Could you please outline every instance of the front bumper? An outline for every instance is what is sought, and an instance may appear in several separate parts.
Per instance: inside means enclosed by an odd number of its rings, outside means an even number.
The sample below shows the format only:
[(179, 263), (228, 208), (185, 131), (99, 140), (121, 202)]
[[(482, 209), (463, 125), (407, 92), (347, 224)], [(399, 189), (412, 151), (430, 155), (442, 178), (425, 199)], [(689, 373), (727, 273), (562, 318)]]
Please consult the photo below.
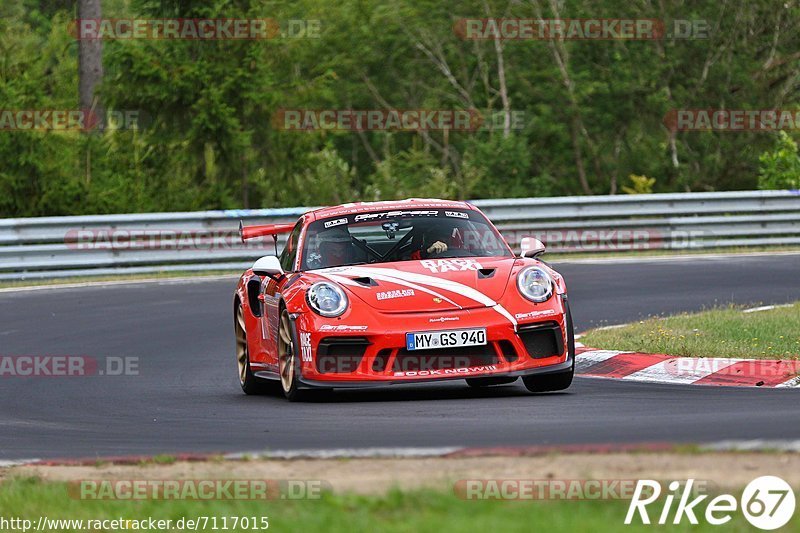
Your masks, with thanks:
[(298, 380), (302, 388), (329, 388), (333, 386), (337, 388), (352, 388), (375, 387), (396, 384), (404, 384), (458, 380), (466, 378), (499, 377), (519, 377), (555, 373), (568, 371), (573, 367), (574, 355), (568, 354), (563, 362), (557, 364), (532, 368), (510, 372), (497, 372), (462, 375), (450, 375), (439, 377), (428, 377), (416, 379), (408, 378), (396, 380), (362, 380), (350, 381), (338, 380), (334, 381), (328, 380), (323, 381), (313, 380), (302, 377)]
[[(296, 327), (300, 357), (299, 380), (302, 387), (360, 387), (486, 377), (516, 377), (569, 370), (574, 363), (568, 349), (564, 302), (554, 297), (547, 307), (538, 306), (541, 318), (527, 320), (516, 325), (490, 307), (441, 313), (368, 313), (356, 324), (352, 318), (321, 323), (319, 317), (303, 314), (296, 317)], [(488, 345), (479, 347), (409, 352), (405, 349), (405, 332), (486, 327)]]

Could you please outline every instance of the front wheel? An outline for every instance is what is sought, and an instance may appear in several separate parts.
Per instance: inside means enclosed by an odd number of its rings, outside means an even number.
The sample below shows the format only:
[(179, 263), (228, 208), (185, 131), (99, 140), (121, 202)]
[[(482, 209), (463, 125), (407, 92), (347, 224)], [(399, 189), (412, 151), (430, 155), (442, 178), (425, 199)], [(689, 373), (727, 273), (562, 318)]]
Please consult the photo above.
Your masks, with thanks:
[(572, 364), (570, 369), (565, 371), (546, 374), (526, 376), (522, 377), (525, 387), (531, 392), (547, 392), (565, 390), (570, 386), (573, 380), (575, 365), (575, 341), (573, 324), (568, 302), (565, 301), (566, 313), (568, 344), (568, 357), (572, 357)]
[(297, 352), (294, 340), (291, 321), (287, 310), (283, 309), (280, 316), (278, 346), (279, 368), (281, 387), (285, 397), (290, 401), (300, 401), (303, 397), (303, 391), (299, 389), (299, 380), (300, 366), (297, 357)]

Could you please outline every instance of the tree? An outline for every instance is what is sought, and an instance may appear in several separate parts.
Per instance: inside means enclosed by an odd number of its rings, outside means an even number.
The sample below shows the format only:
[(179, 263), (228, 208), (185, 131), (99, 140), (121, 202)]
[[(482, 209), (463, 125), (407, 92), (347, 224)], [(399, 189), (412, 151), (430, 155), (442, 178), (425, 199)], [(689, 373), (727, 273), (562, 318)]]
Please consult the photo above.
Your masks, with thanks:
[(759, 158), (760, 163), (759, 172), (759, 189), (800, 189), (800, 155), (797, 144), (786, 132), (780, 131), (776, 149), (763, 153)]
[[(79, 73), (79, 108), (85, 111), (90, 110), (98, 117), (103, 117), (103, 111), (95, 93), (96, 88), (102, 81), (103, 75), (102, 52), (102, 39), (79, 39), (79, 59), (78, 63)], [(102, 13), (100, 0), (78, 0), (78, 19), (102, 19)]]

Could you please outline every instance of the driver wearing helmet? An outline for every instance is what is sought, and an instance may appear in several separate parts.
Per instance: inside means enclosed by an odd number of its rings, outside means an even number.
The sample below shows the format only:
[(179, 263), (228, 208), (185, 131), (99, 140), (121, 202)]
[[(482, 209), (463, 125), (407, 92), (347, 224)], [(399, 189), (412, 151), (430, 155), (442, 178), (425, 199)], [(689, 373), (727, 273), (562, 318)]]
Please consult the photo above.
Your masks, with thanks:
[(410, 259), (415, 260), (425, 259), (433, 255), (440, 254), (448, 250), (448, 246), (447, 242), (450, 241), (452, 228), (443, 226), (442, 224), (434, 224), (424, 229), (417, 249), (410, 254)]
[(355, 257), (352, 240), (352, 237), (346, 227), (340, 226), (329, 229), (319, 233), (317, 236), (317, 253), (310, 258), (309, 262), (314, 264), (314, 268), (328, 268), (348, 264), (354, 262)]

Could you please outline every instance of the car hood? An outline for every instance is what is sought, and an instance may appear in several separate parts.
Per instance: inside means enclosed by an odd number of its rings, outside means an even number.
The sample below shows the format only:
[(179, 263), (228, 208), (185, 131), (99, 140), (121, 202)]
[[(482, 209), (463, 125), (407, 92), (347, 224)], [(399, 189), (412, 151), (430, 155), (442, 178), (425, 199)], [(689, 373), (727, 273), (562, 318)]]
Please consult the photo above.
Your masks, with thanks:
[(443, 311), (494, 306), (502, 297), (507, 287), (515, 262), (514, 257), (502, 258), (465, 258), (407, 261), (378, 264), (348, 266), (312, 271), (311, 273), (338, 283), (371, 307), (382, 312), (416, 312)]

